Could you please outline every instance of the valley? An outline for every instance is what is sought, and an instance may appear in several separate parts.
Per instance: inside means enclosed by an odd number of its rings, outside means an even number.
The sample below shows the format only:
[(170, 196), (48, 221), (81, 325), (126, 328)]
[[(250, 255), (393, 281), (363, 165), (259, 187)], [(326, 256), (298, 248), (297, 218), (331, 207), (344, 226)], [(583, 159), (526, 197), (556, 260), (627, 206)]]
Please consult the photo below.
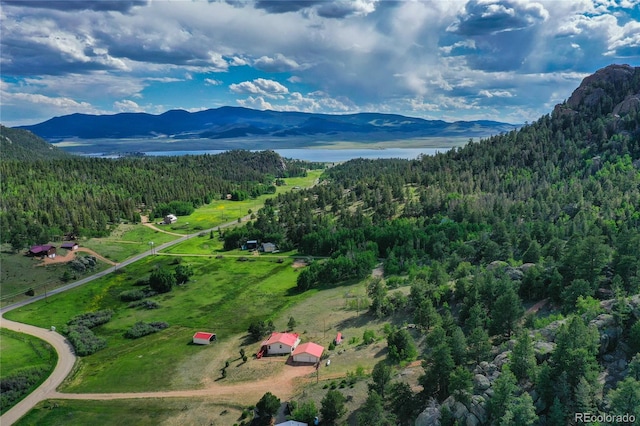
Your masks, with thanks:
[[(233, 151), (214, 156), (54, 159), (49, 162), (3, 161), (3, 200), (11, 214), (2, 214), (6, 256), (15, 256), (31, 242), (42, 244), (59, 234), (75, 233), (79, 241), (118, 265), (107, 266), (100, 277), (58, 294), (30, 296), (32, 302), (3, 313), (5, 319), (59, 331), (74, 347), (78, 357), (65, 381), (16, 424), (59, 424), (72, 417), (80, 423), (144, 423), (143, 414), (160, 424), (263, 424), (271, 422), (281, 402), (292, 403), (291, 418), (310, 424), (317, 415), (323, 424), (428, 426), (438, 424), (566, 425), (584, 412), (640, 417), (640, 261), (637, 255), (640, 244), (640, 68), (612, 65), (585, 79), (570, 98), (533, 123), (435, 155), (410, 159), (355, 159), (333, 166), (285, 159), (272, 152)], [(315, 342), (324, 348), (317, 365), (293, 366), (287, 357), (264, 356), (263, 341), (275, 331), (295, 332), (302, 342)], [(55, 189), (49, 169), (71, 165), (82, 179), (56, 178), (65, 189), (46, 196)], [(197, 331), (215, 332), (218, 340), (208, 345), (191, 344)], [(104, 182), (99, 190), (81, 186), (86, 181)], [(37, 208), (40, 196), (50, 208), (45, 215)], [(169, 213), (178, 215), (177, 222), (160, 225)], [(24, 179), (23, 168), (41, 179)], [(84, 196), (86, 208), (74, 208)], [(63, 199), (65, 209), (53, 204)]]

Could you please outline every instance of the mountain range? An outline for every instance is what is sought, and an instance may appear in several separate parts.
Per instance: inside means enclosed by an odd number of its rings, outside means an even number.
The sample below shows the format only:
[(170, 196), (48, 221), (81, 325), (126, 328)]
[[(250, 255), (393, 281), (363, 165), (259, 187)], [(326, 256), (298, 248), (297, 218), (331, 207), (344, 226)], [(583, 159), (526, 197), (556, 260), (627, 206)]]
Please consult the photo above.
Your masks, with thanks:
[(56, 142), (68, 139), (117, 139), (134, 138), (139, 139), (168, 138), (176, 140), (203, 139), (212, 140), (261, 137), (285, 141), (291, 139), (313, 139), (351, 141), (379, 141), (431, 137), (481, 137), (503, 133), (515, 129), (516, 125), (488, 120), (447, 122), (440, 120), (428, 120), (392, 114), (364, 113), (337, 115), (297, 112), (262, 111), (239, 107), (227, 107), (191, 112), (181, 110), (171, 110), (159, 115), (143, 113), (123, 113), (108, 115), (73, 114), (54, 118), (38, 124), (21, 127), (51, 142)]

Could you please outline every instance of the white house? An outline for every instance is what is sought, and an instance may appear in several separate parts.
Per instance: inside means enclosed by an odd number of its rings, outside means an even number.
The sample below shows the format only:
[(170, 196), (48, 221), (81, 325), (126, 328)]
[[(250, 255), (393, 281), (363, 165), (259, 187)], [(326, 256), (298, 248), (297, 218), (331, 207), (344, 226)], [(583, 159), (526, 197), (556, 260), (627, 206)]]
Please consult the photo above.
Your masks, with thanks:
[(177, 222), (177, 217), (173, 214), (169, 214), (165, 216), (163, 221), (164, 221), (165, 224), (172, 224)]
[(293, 333), (289, 333), (274, 332), (266, 341), (262, 342), (262, 347), (266, 349), (266, 355), (276, 355), (291, 354), (300, 342), (299, 334)]
[(214, 333), (202, 332), (196, 332), (193, 337), (193, 343), (195, 344), (206, 345), (210, 344), (211, 341), (215, 341), (216, 339), (216, 334)]
[(307, 363), (318, 363), (321, 357), (324, 350), (324, 347), (312, 342), (308, 342), (298, 346), (293, 352), (292, 354), (294, 362)]
[(308, 426), (308, 424), (307, 423), (299, 422), (294, 420), (290, 420), (285, 422), (276, 424), (275, 426)]

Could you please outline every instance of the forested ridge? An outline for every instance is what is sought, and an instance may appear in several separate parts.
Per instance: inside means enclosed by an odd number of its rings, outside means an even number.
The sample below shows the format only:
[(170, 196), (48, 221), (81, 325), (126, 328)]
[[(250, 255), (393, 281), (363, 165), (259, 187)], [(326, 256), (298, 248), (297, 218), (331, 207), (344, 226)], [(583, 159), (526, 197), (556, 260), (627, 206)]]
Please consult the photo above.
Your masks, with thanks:
[[(634, 413), (640, 418), (640, 297), (640, 68), (612, 65), (587, 78), (567, 101), (523, 128), (444, 153), (415, 160), (354, 160), (327, 170), (320, 185), (307, 190), (278, 195), (261, 209), (255, 222), (225, 233), (225, 247), (234, 248), (248, 238), (272, 241), (310, 255), (329, 256), (327, 260), (315, 261), (298, 275), (298, 290), (335, 285), (368, 276), (376, 262), (383, 261), (386, 280), (372, 280), (368, 286), (371, 312), (380, 318), (412, 320), (419, 330), (411, 335), (404, 330), (387, 331), (390, 364), (413, 359), (418, 354), (411, 341), (420, 341), (424, 372), (421, 392), (413, 393), (400, 383), (375, 382), (359, 419), (362, 424), (411, 424), (421, 411), (419, 424), (477, 424), (566, 424), (578, 412), (619, 414)], [(524, 317), (524, 305), (547, 300), (552, 314), (547, 320)], [(399, 285), (410, 285), (410, 296), (392, 290)]]
[[(2, 230), (2, 242), (10, 242), (15, 249), (48, 241), (53, 237), (70, 233), (82, 236), (108, 235), (111, 225), (124, 221), (139, 222), (141, 211), (150, 210), (154, 215), (154, 209), (172, 202), (181, 202), (194, 208), (232, 192), (253, 196), (275, 191), (274, 178), (303, 175), (306, 171), (298, 161), (287, 162), (274, 152), (231, 151), (217, 155), (169, 157), (129, 157), (116, 159), (67, 156), (45, 158), (39, 157), (35, 149), (32, 161), (12, 157), (10, 153), (3, 152), (0, 168), (1, 180), (0, 187), (2, 206), (0, 213), (0, 226)], [(29, 132), (4, 128), (2, 132), (25, 133)]]

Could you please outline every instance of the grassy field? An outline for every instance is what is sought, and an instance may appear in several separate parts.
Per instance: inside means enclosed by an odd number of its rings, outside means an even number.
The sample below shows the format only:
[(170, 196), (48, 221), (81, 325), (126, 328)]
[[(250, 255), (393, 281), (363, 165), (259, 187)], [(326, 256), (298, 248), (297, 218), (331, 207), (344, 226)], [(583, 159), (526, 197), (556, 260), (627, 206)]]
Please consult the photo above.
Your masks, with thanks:
[[(61, 279), (68, 266), (63, 263), (44, 265), (42, 260), (26, 256), (22, 253), (14, 253), (8, 250), (8, 245), (3, 245), (0, 254), (0, 305), (4, 306), (31, 297), (24, 294), (29, 289), (33, 289), (36, 295), (41, 294), (46, 290), (51, 290), (65, 284)], [(98, 265), (92, 270), (81, 274), (74, 273), (80, 278), (100, 271), (109, 266), (98, 260)], [(58, 250), (59, 255), (66, 255), (67, 250)]]
[[(215, 227), (221, 224), (236, 220), (249, 214), (249, 211), (256, 212), (262, 207), (266, 199), (273, 197), (273, 194), (263, 195), (255, 199), (249, 199), (242, 201), (214, 200), (209, 204), (202, 206), (189, 216), (181, 216), (176, 223), (163, 228), (169, 231), (181, 234), (188, 234)], [(277, 187), (277, 194), (289, 191), (296, 186), (302, 188), (311, 186), (319, 178), (323, 171), (321, 170), (311, 170), (306, 177), (289, 178), (285, 179), (286, 185)]]
[(39, 404), (17, 423), (16, 426), (39, 425), (59, 426), (78, 425), (130, 425), (143, 426), (196, 424), (201, 425), (232, 425), (241, 421), (242, 409), (238, 407), (221, 405), (209, 400), (204, 400), (193, 398), (175, 398), (171, 399), (147, 399), (104, 401), (62, 400), (52, 400), (44, 401)]
[(149, 242), (153, 241), (157, 245), (171, 241), (179, 237), (164, 233), (139, 224), (120, 224), (111, 234), (108, 238), (93, 238), (81, 241), (82, 245), (92, 249), (106, 258), (116, 262), (120, 262), (137, 254), (141, 253), (150, 249)]
[(13, 385), (9, 388), (3, 387), (3, 391), (17, 390), (15, 376), (25, 377), (25, 373), (32, 372), (27, 374), (33, 381), (30, 387), (28, 381), (24, 381), (20, 389), (25, 393), (19, 394), (11, 404), (4, 400), (0, 410), (0, 414), (5, 412), (43, 382), (54, 368), (57, 361), (57, 354), (51, 345), (46, 342), (32, 336), (0, 328), (0, 379), (7, 379), (14, 376)]
[[(197, 388), (202, 386), (202, 370), (217, 373), (225, 358), (215, 358), (215, 345), (204, 348), (189, 344), (194, 331), (214, 331), (224, 340), (245, 332), (252, 321), (273, 318), (296, 302), (307, 297), (312, 293), (297, 295), (294, 291), (296, 273), (289, 258), (280, 263), (274, 258), (253, 258), (243, 263), (234, 258), (187, 258), (182, 263), (191, 265), (196, 274), (187, 285), (177, 287), (170, 293), (153, 297), (161, 307), (154, 310), (131, 309), (117, 297), (123, 291), (133, 289), (135, 281), (148, 275), (153, 268), (159, 266), (173, 267), (174, 258), (156, 256), (129, 266), (116, 274), (96, 281), (66, 293), (50, 297), (47, 302), (41, 301), (6, 314), (7, 318), (44, 327), (55, 325), (61, 328), (72, 317), (82, 312), (109, 308), (115, 311), (114, 318), (109, 323), (95, 329), (95, 333), (107, 339), (109, 348), (83, 359), (64, 390), (78, 392), (111, 392)], [(123, 333), (137, 321), (165, 321), (171, 325), (167, 330), (132, 341), (124, 338)], [(191, 360), (209, 351), (209, 363), (195, 370), (190, 368)], [(275, 323), (281, 328), (287, 325)]]
[(51, 346), (46, 342), (29, 335), (15, 332), (4, 328), (0, 328), (0, 378), (6, 377), (25, 367), (45, 367), (49, 370), (53, 369), (57, 360), (57, 355)]

